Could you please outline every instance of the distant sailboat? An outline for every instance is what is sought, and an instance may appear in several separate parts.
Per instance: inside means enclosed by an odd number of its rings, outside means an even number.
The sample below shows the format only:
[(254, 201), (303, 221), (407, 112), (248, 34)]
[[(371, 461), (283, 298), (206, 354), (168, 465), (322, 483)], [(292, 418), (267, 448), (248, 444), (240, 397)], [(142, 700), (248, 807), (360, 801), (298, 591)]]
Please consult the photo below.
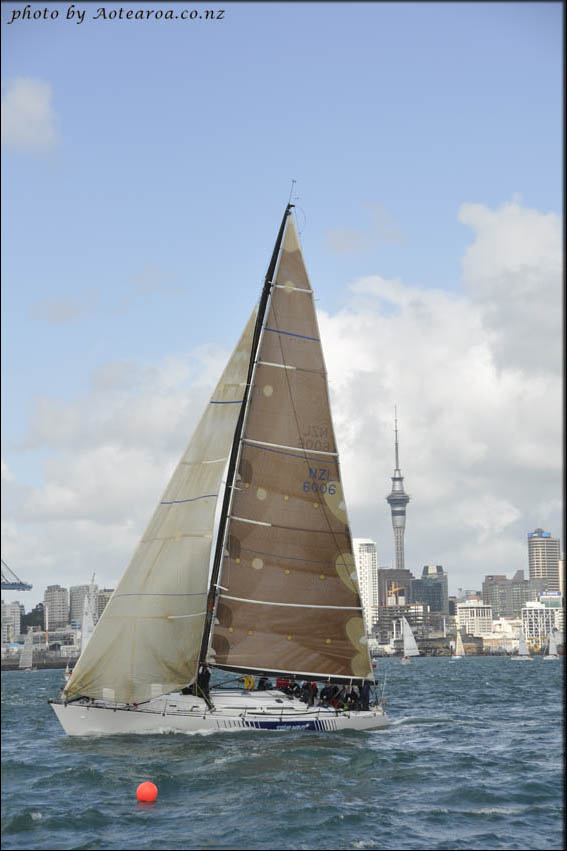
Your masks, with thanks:
[(402, 617), (403, 655), (401, 661), (402, 664), (409, 664), (410, 660), (410, 657), (420, 655), (416, 641), (410, 626), (405, 617)]
[(452, 655), (452, 660), (456, 660), (464, 658), (465, 654), (464, 647), (460, 631), (457, 630), (456, 640), (454, 653)]
[(522, 633), (519, 639), (518, 654), (510, 657), (511, 659), (521, 661), (533, 661), (533, 657), (529, 655), (529, 651), (524, 637)]
[(21, 653), (19, 663), (19, 668), (21, 671), (30, 672), (34, 671), (33, 664), (33, 633), (30, 627), (25, 637), (24, 646)]
[(558, 659), (559, 657), (557, 650), (557, 644), (554, 633), (553, 629), (549, 636), (548, 648), (547, 653), (543, 657), (544, 660)]

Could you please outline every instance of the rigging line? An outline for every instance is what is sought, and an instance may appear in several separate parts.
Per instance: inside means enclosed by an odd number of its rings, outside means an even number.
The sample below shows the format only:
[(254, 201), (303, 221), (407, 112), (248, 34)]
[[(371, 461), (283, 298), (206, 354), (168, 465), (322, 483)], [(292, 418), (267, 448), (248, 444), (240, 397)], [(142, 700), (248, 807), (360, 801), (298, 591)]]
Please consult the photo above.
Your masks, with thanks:
[(289, 197), (288, 202), (288, 204), (291, 204), (294, 186), (296, 182), (296, 180), (295, 179), (291, 179), (291, 185)]

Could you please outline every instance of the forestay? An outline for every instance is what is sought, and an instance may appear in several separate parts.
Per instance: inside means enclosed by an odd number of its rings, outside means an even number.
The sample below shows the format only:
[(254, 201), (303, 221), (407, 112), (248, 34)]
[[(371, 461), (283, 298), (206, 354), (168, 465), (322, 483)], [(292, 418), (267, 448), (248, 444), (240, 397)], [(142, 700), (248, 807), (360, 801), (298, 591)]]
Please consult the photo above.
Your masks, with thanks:
[(308, 677), (372, 678), (372, 670), (365, 635), (354, 560), (329, 403), (328, 386), (312, 290), (307, 276), (292, 216), (289, 215), (260, 339), (240, 447), (240, 455), (227, 530), (220, 582), (221, 587), (211, 651), (216, 664), (229, 669), (289, 673)]
[(203, 631), (208, 587), (209, 564), (216, 504), (242, 401), (250, 359), (255, 319), (254, 311), (181, 460), (178, 465), (130, 563), (96, 626), (90, 642), (80, 658), (64, 691), (66, 698), (81, 694), (94, 698), (139, 703), (159, 694), (180, 688), (195, 680)]

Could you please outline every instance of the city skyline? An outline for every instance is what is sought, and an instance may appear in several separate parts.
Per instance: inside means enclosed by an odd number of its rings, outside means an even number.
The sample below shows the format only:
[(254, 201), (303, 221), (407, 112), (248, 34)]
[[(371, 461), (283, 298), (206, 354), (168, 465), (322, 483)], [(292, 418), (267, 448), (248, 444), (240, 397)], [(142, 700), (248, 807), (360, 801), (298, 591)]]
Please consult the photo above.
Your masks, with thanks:
[(222, 22), (124, 21), (15, 20), (2, 3), (4, 34), (3, 137), (2, 518), (3, 558), (15, 573), (35, 587), (23, 599), (40, 600), (47, 583), (85, 584), (95, 570), (101, 585), (116, 586), (188, 440), (204, 403), (256, 300), (291, 184), (306, 265), (316, 296), (347, 509), (353, 535), (377, 540), (380, 564), (394, 564), (391, 515), (384, 501), (392, 471), (391, 413), (396, 403), (402, 429), (403, 466), (412, 500), (404, 544), (406, 565), (443, 564), (455, 587), (479, 587), (484, 573), (511, 574), (525, 566), (525, 534), (540, 526), (562, 539), (562, 504), (562, 8), (557, 4), (350, 4), (267, 4), (230, 4)]

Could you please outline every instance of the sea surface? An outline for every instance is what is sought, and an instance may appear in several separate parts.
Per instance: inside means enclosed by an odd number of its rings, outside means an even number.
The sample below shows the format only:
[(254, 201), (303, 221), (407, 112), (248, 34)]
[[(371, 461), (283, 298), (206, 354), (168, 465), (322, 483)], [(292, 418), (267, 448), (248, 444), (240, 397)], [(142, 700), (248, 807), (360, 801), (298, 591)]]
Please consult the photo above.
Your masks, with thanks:
[[(420, 658), (405, 666), (393, 659), (379, 660), (376, 672), (380, 685), (384, 679), (390, 727), (374, 732), (250, 731), (201, 735), (172, 734), (69, 739), (63, 732), (46, 700), (58, 694), (64, 671), (2, 672), (2, 849), (328, 849), (530, 849), (563, 849), (564, 772), (563, 767), (563, 661), (514, 662), (505, 657), (471, 657), (455, 662), (442, 658)], [(160, 791), (155, 805), (136, 802), (136, 787), (144, 780), (152, 780)]]

